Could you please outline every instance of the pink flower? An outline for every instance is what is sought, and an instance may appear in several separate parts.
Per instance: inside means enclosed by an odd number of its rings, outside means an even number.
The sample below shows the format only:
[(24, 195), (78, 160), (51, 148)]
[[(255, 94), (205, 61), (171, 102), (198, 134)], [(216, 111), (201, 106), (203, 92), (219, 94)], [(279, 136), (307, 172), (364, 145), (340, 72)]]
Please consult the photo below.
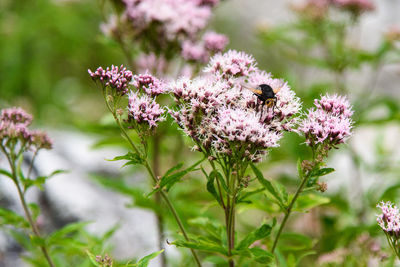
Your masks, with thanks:
[(162, 115), (164, 112), (164, 110), (160, 108), (159, 104), (155, 102), (155, 99), (146, 95), (140, 96), (136, 93), (131, 91), (128, 96), (128, 121), (134, 121), (138, 124), (145, 124), (150, 128), (157, 127), (157, 123), (166, 119)]
[(230, 50), (223, 54), (218, 54), (211, 58), (210, 62), (205, 71), (214, 74), (214, 75), (219, 74), (226, 77), (232, 76), (237, 77), (249, 76), (252, 72), (256, 70), (256, 63), (253, 57), (242, 52), (238, 52), (234, 50)]
[(13, 108), (4, 109), (1, 111), (0, 120), (3, 122), (9, 122), (15, 124), (19, 124), (23, 125), (28, 126), (31, 124), (32, 120), (32, 115), (31, 115), (26, 112), (21, 108), (17, 107), (13, 107)]
[(211, 51), (218, 52), (222, 52), (225, 48), (229, 42), (229, 39), (225, 35), (216, 33), (214, 32), (208, 32), (204, 34), (203, 39), (203, 40), (205, 44), (205, 48)]
[[(259, 160), (266, 152), (265, 150), (277, 146), (283, 131), (290, 130), (294, 124), (294, 119), (301, 106), (300, 102), (288, 85), (284, 81), (272, 78), (270, 74), (257, 69), (255, 60), (251, 56), (242, 52), (231, 51), (227, 53), (214, 56), (206, 69), (207, 73), (194, 79), (182, 78), (170, 83), (169, 90), (174, 96), (179, 108), (175, 110), (169, 110), (169, 112), (186, 134), (205, 149), (216, 153), (235, 154), (239, 157), (244, 157), (253, 161)], [(275, 88), (281, 89), (276, 95), (277, 101), (274, 110), (261, 105), (254, 93), (242, 86), (246, 81), (248, 86), (257, 86), (261, 83), (266, 83)]]
[(365, 11), (371, 11), (375, 10), (375, 5), (369, 0), (333, 0), (333, 3), (340, 7), (344, 9), (346, 9), (357, 14), (358, 14)]
[[(15, 149), (15, 142), (19, 142), (19, 149), (26, 150), (31, 148), (35, 148), (37, 150), (44, 148), (47, 149), (51, 149), (52, 145), (52, 142), (45, 132), (38, 131), (34, 130), (32, 131), (27, 128), (32, 123), (32, 115), (26, 113), (23, 109), (14, 107), (7, 109), (2, 109), (0, 117), (0, 143), (5, 147), (11, 144), (14, 144), (8, 149), (12, 150)], [(13, 139), (13, 142), (8, 142)]]
[(393, 236), (398, 237), (400, 233), (400, 214), (399, 210), (396, 205), (395, 205), (388, 201), (386, 203), (382, 201), (382, 202), (377, 205), (377, 207), (381, 209), (382, 214), (377, 215), (377, 221), (379, 225), (382, 229), (384, 231), (390, 235), (395, 235)]
[(191, 41), (184, 41), (182, 45), (182, 50), (181, 54), (182, 56), (185, 60), (198, 61), (204, 63), (208, 61), (209, 55), (205, 48), (203, 44), (199, 43), (194, 43)]
[(345, 97), (334, 95), (333, 96), (327, 95), (321, 97), (321, 100), (315, 100), (316, 109), (309, 109), (304, 119), (300, 123), (298, 131), (304, 134), (306, 138), (306, 143), (311, 146), (317, 145), (323, 143), (329, 145), (329, 147), (334, 147), (337, 145), (342, 143), (351, 136), (352, 123), (351, 116), (353, 112), (349, 103)]
[(133, 78), (132, 84), (137, 88), (144, 91), (146, 94), (153, 97), (163, 93), (166, 91), (166, 85), (160, 80), (151, 75), (146, 73), (147, 74), (143, 74), (135, 75)]
[(125, 95), (128, 90), (128, 85), (132, 78), (132, 72), (128, 70), (122, 65), (120, 67), (112, 65), (111, 70), (108, 66), (105, 71), (102, 67), (97, 68), (96, 72), (92, 72), (89, 68), (88, 72), (94, 81), (99, 81), (105, 86), (109, 86), (115, 90), (120, 95)]
[(153, 74), (156, 75), (160, 73), (164, 73), (167, 67), (167, 63), (166, 59), (162, 56), (157, 56), (153, 53), (149, 53), (151, 54), (141, 54), (136, 61), (137, 68), (139, 73), (143, 73), (148, 72)]

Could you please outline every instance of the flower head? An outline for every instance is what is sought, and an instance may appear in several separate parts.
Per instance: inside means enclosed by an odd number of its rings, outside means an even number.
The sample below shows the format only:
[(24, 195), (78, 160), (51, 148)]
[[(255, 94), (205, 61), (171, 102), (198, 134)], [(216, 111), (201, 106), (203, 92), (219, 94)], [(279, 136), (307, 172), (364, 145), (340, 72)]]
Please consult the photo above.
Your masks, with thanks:
[(92, 72), (89, 68), (88, 72), (94, 81), (100, 81), (105, 87), (108, 86), (116, 90), (117, 94), (121, 95), (125, 95), (128, 90), (128, 85), (132, 78), (132, 72), (128, 70), (122, 65), (120, 67), (112, 65), (111, 68), (107, 67), (106, 71), (101, 67), (97, 68), (96, 72)]
[[(186, 134), (190, 136), (199, 146), (212, 153), (234, 154), (240, 158), (246, 158), (253, 161), (258, 161), (268, 148), (277, 147), (283, 131), (291, 130), (295, 117), (301, 106), (299, 100), (284, 81), (272, 78), (270, 74), (257, 69), (255, 60), (251, 56), (242, 52), (230, 51), (228, 53), (215, 55), (210, 61), (210, 65), (206, 68), (207, 74), (194, 79), (182, 78), (170, 84), (170, 92), (174, 95), (176, 102), (179, 106), (179, 110), (170, 110), (169, 112)], [(243, 85), (245, 80), (250, 84), (269, 83), (272, 87), (281, 88), (276, 95), (277, 101), (274, 110), (261, 105), (257, 97), (249, 90), (245, 89)]]
[(147, 95), (140, 96), (135, 92), (131, 91), (128, 96), (128, 121), (133, 121), (139, 124), (144, 124), (150, 128), (157, 127), (157, 123), (166, 119), (162, 115), (164, 112), (164, 110), (160, 108), (159, 104), (155, 102), (154, 98)]
[(255, 60), (252, 56), (248, 55), (243, 52), (238, 52), (235, 50), (230, 50), (223, 54), (218, 54), (211, 58), (210, 62), (205, 70), (207, 72), (214, 74), (214, 75), (219, 74), (223, 76), (227, 76), (242, 77), (249, 76), (252, 72), (256, 70), (256, 64)]
[(133, 76), (133, 80), (132, 84), (137, 88), (142, 90), (148, 95), (153, 97), (163, 93), (166, 89), (166, 85), (160, 80), (151, 75), (146, 73), (147, 74), (141, 74)]
[(375, 10), (375, 5), (369, 0), (333, 0), (333, 3), (337, 5), (339, 7), (349, 11), (357, 15), (363, 12), (367, 11), (371, 11)]
[(222, 52), (225, 48), (229, 42), (229, 40), (227, 36), (213, 32), (208, 32), (204, 34), (203, 39), (206, 49), (216, 52)]
[(205, 48), (203, 44), (199, 43), (194, 43), (191, 41), (184, 41), (182, 45), (182, 53), (181, 51), (182, 56), (185, 60), (192, 61), (196, 61), (204, 63), (208, 61), (209, 55), (208, 51)]
[(32, 116), (26, 112), (21, 108), (12, 107), (14, 108), (2, 109), (0, 117), (0, 142), (2, 146), (7, 147), (10, 145), (9, 150), (15, 149), (15, 145), (12, 144), (19, 143), (19, 148), (21, 151), (33, 148), (37, 150), (44, 148), (45, 149), (51, 149), (52, 143), (46, 133), (34, 130), (30, 130), (28, 127), (32, 121)]
[(382, 229), (384, 231), (388, 234), (392, 236), (394, 236), (398, 238), (400, 233), (400, 214), (399, 210), (396, 205), (395, 205), (388, 201), (386, 203), (382, 201), (382, 202), (377, 205), (377, 207), (381, 209), (382, 214), (377, 215), (377, 221), (379, 225)]
[(345, 97), (334, 95), (332, 96), (328, 95), (322, 96), (320, 100), (315, 100), (314, 104), (317, 108), (309, 109), (305, 117), (301, 122), (298, 131), (304, 134), (306, 138), (306, 143), (311, 146), (321, 144), (325, 144), (329, 147), (333, 147), (344, 142), (347, 138), (351, 136), (352, 123), (351, 116), (353, 112), (349, 103)]

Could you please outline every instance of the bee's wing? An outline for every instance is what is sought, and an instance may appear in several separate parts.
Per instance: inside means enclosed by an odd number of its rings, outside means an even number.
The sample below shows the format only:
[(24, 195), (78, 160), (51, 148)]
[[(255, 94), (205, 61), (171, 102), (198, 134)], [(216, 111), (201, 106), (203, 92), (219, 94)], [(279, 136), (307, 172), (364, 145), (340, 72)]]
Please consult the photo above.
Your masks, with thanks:
[(280, 87), (275, 89), (274, 87), (273, 91), (275, 94), (279, 92), (281, 90), (282, 86)]
[(259, 89), (257, 89), (243, 85), (241, 86), (251, 91), (255, 94), (258, 95), (262, 95), (262, 91)]

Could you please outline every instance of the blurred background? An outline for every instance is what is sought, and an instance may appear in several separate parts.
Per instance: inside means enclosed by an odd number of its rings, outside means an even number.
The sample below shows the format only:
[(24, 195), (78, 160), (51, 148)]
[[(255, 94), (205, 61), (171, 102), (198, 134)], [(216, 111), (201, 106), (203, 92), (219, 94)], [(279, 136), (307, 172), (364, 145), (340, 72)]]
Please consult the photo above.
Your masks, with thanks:
[[(347, 145), (331, 155), (329, 164), (337, 170), (324, 179), (329, 189), (320, 197), (327, 203), (308, 213), (292, 216), (289, 228), (307, 235), (318, 254), (309, 257), (299, 266), (322, 266), (327, 263), (331, 266), (367, 266), (357, 263), (357, 258), (364, 257), (368, 266), (381, 266), (382, 255), (376, 251), (389, 251), (375, 220), (376, 204), (381, 200), (400, 202), (400, 0), (380, 0), (374, 2), (375, 8), (358, 14), (353, 13), (346, 17), (340, 10), (330, 14), (329, 23), (321, 22), (321, 17), (329, 16), (306, 5), (307, 1), (237, 0), (224, 0), (215, 8), (209, 28), (229, 36), (228, 49), (242, 50), (256, 58), (260, 68), (286, 80), (301, 99), (306, 109), (312, 105), (313, 99), (326, 92), (348, 95), (355, 108), (355, 133)], [(74, 221), (93, 221), (86, 228), (91, 234), (96, 235), (117, 227), (107, 244), (110, 249), (99, 248), (99, 253), (110, 250), (116, 259), (127, 259), (142, 256), (157, 250), (157, 228), (154, 213), (138, 203), (139, 193), (124, 190), (134, 187), (149, 191), (145, 175), (135, 168), (120, 168), (122, 163), (105, 161), (126, 152), (126, 147), (106, 110), (102, 96), (88, 75), (87, 70), (103, 66), (129, 64), (119, 44), (102, 33), (100, 26), (105, 20), (103, 1), (44, 0), (28, 1), (1, 0), (0, 8), (0, 108), (20, 106), (34, 115), (35, 127), (47, 130), (54, 141), (54, 149), (40, 155), (35, 166), (36, 173), (48, 173), (55, 169), (68, 169), (67, 173), (51, 179), (42, 191), (33, 190), (28, 194), (31, 201), (38, 201), (43, 209), (43, 225), (49, 229), (55, 229)], [(296, 160), (307, 152), (299, 137), (289, 134), (282, 142), (282, 148), (271, 153), (261, 167), (265, 175), (295, 188)], [(176, 200), (178, 209), (189, 218), (195, 213), (183, 200), (192, 195), (200, 212), (208, 208), (204, 182), (199, 175), (171, 193)], [(20, 257), (24, 250), (4, 232), (0, 232), (0, 266), (25, 266)], [(239, 220), (243, 230), (261, 220), (269, 209), (261, 200), (249, 210), (242, 210)], [(20, 211), (15, 191), (6, 179), (0, 179), (0, 205)], [(179, 249), (167, 245), (167, 256), (177, 263), (170, 266), (185, 266)], [(189, 140), (171, 144), (184, 147), (181, 157), (191, 156)], [(163, 163), (167, 164), (171, 150), (169, 142), (163, 142)], [(160, 266), (157, 258), (151, 266)], [(6, 164), (2, 157), (0, 165)]]

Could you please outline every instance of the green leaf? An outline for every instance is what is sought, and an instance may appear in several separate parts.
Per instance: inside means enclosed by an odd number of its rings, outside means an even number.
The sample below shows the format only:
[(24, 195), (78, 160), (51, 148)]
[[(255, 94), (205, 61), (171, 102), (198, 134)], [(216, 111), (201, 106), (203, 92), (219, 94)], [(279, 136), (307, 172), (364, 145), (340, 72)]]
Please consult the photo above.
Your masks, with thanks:
[(256, 189), (251, 191), (245, 192), (244, 193), (239, 195), (237, 198), (237, 203), (241, 203), (246, 202), (246, 198), (247, 198), (258, 193), (262, 192), (267, 189), (263, 187), (262, 188)]
[(29, 228), (30, 226), (28, 222), (26, 221), (24, 217), (10, 210), (0, 208), (0, 225), (12, 225), (17, 228)]
[(91, 263), (96, 266), (99, 267), (101, 267), (101, 263), (97, 262), (96, 260), (96, 256), (90, 252), (91, 251), (86, 250), (86, 254), (87, 254), (89, 258)]
[(127, 162), (121, 167), (124, 167), (128, 165), (142, 164), (144, 163), (144, 159), (137, 153), (129, 152), (126, 154), (121, 156), (117, 156), (112, 159), (111, 159), (107, 161), (112, 161), (127, 160)]
[[(202, 158), (202, 159), (198, 161), (191, 166), (184, 170), (170, 174), (170, 170), (166, 172), (166, 176), (164, 175), (159, 181), (156, 187), (153, 191), (148, 194), (148, 196), (150, 196), (156, 192), (166, 188), (167, 191), (176, 183), (180, 181), (182, 177), (191, 172), (195, 170), (196, 170), (196, 166), (200, 164), (206, 158)], [(178, 166), (174, 166), (172, 169), (176, 168)]]
[(219, 244), (212, 242), (208, 241), (200, 240), (198, 242), (182, 240), (177, 240), (173, 242), (170, 244), (176, 245), (174, 246), (181, 247), (190, 248), (202, 251), (209, 252), (219, 253), (224, 255), (228, 255), (228, 250), (223, 247)]
[(321, 195), (309, 193), (309, 194), (300, 195), (297, 199), (295, 203), (293, 210), (298, 211), (305, 212), (303, 211), (308, 210), (321, 205), (326, 204), (330, 202), (330, 199), (326, 197), (321, 196)]
[(313, 176), (317, 177), (320, 177), (326, 175), (335, 171), (335, 169), (333, 168), (323, 168), (321, 169), (313, 170), (310, 176), (315, 177)]
[(298, 177), (301, 179), (303, 179), (303, 174), (302, 165), (302, 161), (299, 157), (297, 161), (297, 165)]
[(34, 235), (30, 235), (30, 239), (33, 245), (36, 246), (45, 246), (45, 239)]
[(221, 225), (216, 221), (212, 221), (210, 218), (206, 217), (196, 217), (198, 218), (191, 219), (187, 222), (191, 225), (202, 229), (206, 231), (208, 235), (207, 238), (212, 239), (212, 241), (217, 243), (218, 244), (222, 244), (222, 242), (221, 235), (222, 237), (225, 232), (224, 231), (224, 227)]
[(304, 235), (295, 233), (282, 233), (280, 239), (279, 243), (279, 247), (281, 251), (295, 251), (308, 250), (312, 249), (315, 243), (315, 241), (308, 237)]
[(169, 175), (175, 171), (176, 171), (182, 168), (184, 164), (185, 163), (181, 162), (179, 163), (168, 170), (163, 176), (164, 177), (168, 176)]
[(150, 261), (151, 260), (153, 259), (163, 252), (164, 252), (164, 248), (163, 250), (158, 251), (148, 255), (142, 258), (137, 262), (136, 266), (139, 267), (147, 267)]
[(0, 174), (1, 174), (10, 178), (13, 179), (13, 177), (11, 173), (3, 169), (0, 169)]
[(32, 186), (36, 186), (37, 187), (41, 190), (43, 190), (43, 184), (49, 179), (58, 174), (65, 173), (69, 171), (63, 170), (55, 170), (57, 171), (53, 171), (50, 175), (46, 176), (39, 176), (34, 179), (23, 179), (23, 182), (25, 190), (26, 190)]
[(34, 203), (29, 203), (28, 206), (30, 211), (31, 211), (33, 219), (36, 220), (40, 213), (40, 208), (38, 204)]
[[(287, 194), (285, 189), (283, 192), (279, 192), (280, 189), (281, 191), (283, 187), (280, 187), (279, 190), (269, 181), (263, 177), (263, 175), (252, 162), (250, 165), (257, 179), (264, 188), (266, 188), (268, 192), (272, 194), (272, 195), (278, 202), (281, 207), (284, 208), (286, 207), (287, 199)], [(283, 194), (284, 196), (281, 195)]]
[(207, 183), (206, 187), (208, 192), (215, 198), (220, 205), (222, 205), (221, 200), (215, 188), (214, 184), (215, 178), (216, 180), (216, 175), (214, 171), (212, 171), (208, 177), (207, 175)]
[(84, 227), (90, 223), (91, 222), (76, 222), (78, 223), (73, 223), (69, 224), (62, 228), (52, 233), (47, 239), (47, 243), (50, 245), (58, 244), (59, 243), (63, 241), (63, 239), (67, 237), (67, 236), (76, 232), (84, 230)]
[(263, 264), (267, 264), (273, 262), (274, 258), (274, 255), (271, 253), (258, 247), (253, 247), (255, 248), (250, 248), (249, 251), (250, 251), (252, 256), (251, 257), (256, 261)]
[(263, 224), (261, 227), (251, 232), (237, 245), (236, 250), (241, 250), (246, 249), (252, 244), (256, 241), (268, 237), (271, 232), (271, 226), (266, 224)]

